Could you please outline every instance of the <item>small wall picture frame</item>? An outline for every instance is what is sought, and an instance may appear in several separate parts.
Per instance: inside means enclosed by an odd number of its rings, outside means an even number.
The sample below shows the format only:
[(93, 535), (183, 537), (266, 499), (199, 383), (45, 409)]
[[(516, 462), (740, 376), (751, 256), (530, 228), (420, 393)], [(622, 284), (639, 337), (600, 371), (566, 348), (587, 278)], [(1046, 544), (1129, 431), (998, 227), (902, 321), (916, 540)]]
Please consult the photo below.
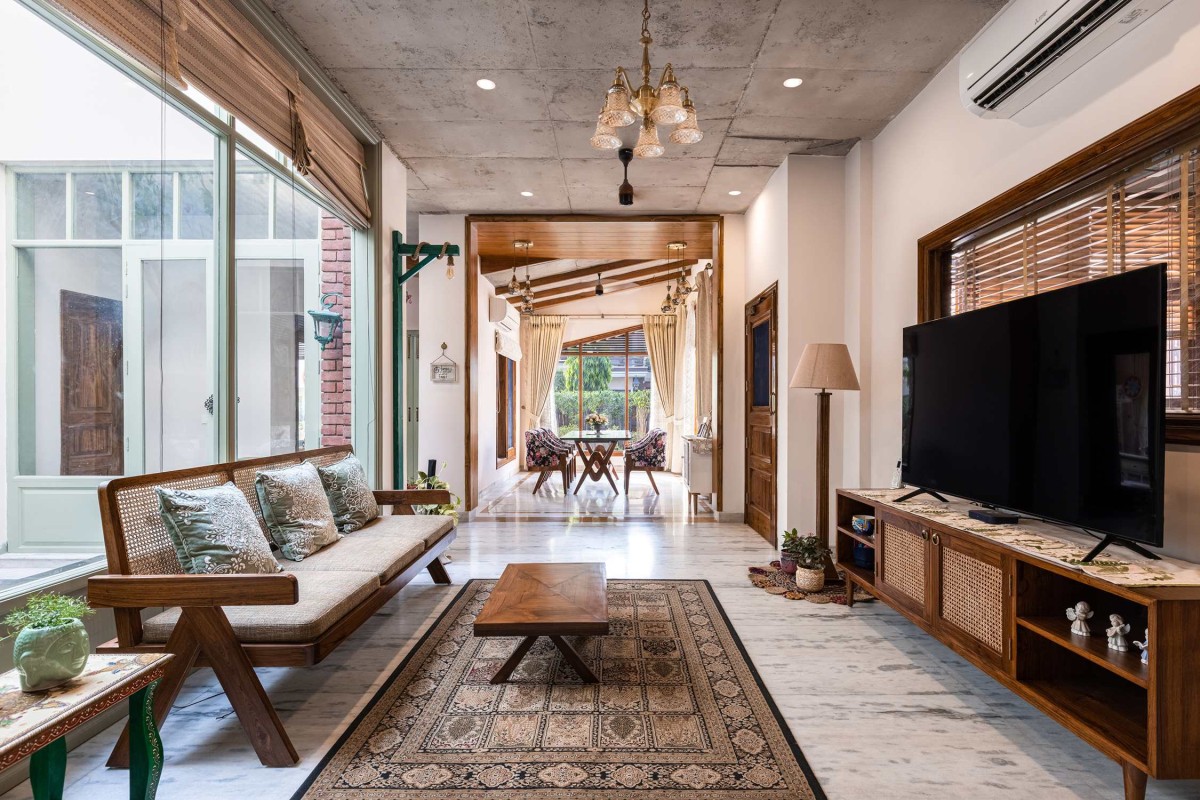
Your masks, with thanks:
[(458, 364), (446, 355), (447, 345), (444, 341), (441, 345), (442, 354), (430, 363), (430, 379), (433, 384), (458, 384)]

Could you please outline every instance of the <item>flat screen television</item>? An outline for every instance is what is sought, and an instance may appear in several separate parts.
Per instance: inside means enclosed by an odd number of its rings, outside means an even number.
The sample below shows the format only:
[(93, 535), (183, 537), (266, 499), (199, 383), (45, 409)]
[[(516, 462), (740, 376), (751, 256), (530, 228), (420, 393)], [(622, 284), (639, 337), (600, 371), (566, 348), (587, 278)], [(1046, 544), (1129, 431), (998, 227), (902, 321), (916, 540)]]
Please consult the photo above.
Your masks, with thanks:
[(1164, 265), (1156, 265), (905, 328), (903, 335), (902, 478), (907, 485), (1082, 528), (1105, 537), (1097, 552), (1112, 541), (1163, 545), (1163, 488), (1165, 437), (1167, 276)]

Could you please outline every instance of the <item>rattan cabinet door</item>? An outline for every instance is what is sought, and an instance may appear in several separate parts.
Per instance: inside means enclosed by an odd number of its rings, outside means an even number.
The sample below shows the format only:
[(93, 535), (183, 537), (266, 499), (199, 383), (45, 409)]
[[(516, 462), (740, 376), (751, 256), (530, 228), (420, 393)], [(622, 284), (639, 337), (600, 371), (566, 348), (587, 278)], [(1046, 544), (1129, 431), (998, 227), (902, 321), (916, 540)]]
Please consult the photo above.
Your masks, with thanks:
[(890, 514), (879, 514), (877, 522), (877, 587), (892, 600), (907, 610), (923, 619), (929, 620), (928, 607), (929, 583), (928, 528), (905, 518)]
[(935, 569), (935, 588), (934, 621), (941, 635), (953, 640), (983, 660), (1002, 666), (1008, 659), (1011, 651), (1007, 609), (1009, 599), (1005, 589), (1004, 563), (1000, 554), (964, 538), (937, 531), (931, 535)]

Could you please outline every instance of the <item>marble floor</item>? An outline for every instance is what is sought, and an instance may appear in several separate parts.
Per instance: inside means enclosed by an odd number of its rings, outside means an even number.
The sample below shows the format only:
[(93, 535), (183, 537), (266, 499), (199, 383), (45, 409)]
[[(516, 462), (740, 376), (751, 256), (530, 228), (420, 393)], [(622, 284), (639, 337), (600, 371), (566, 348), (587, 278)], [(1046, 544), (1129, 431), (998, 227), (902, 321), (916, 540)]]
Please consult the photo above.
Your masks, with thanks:
[[(770, 560), (773, 550), (746, 526), (711, 522), (625, 520), (619, 523), (499, 522), (483, 519), (462, 526), (447, 569), (457, 584), (471, 577), (496, 577), (508, 561), (603, 560), (611, 577), (708, 579), (829, 797), (840, 800), (940, 798), (982, 800), (1117, 800), (1123, 796), (1118, 766), (882, 605), (870, 602), (853, 608), (788, 601), (762, 592), (747, 581), (746, 566)], [(292, 769), (261, 768), (211, 673), (200, 671), (189, 681), (163, 731), (167, 760), (159, 795), (162, 800), (241, 797), (269, 800), (289, 798), (458, 589), (434, 585), (421, 575), (318, 667), (259, 671), (303, 761)], [(119, 731), (114, 726), (72, 752), (68, 762), (68, 798), (128, 797), (126, 772), (106, 770), (104, 761)], [(1200, 782), (1151, 782), (1148, 798), (1200, 798)], [(27, 782), (5, 796), (16, 800), (31, 797)]]
[(535, 494), (533, 490), (540, 474), (532, 472), (519, 472), (515, 480), (493, 488), (482, 496), (477, 517), (494, 521), (549, 520), (576, 522), (599, 522), (617, 520), (675, 519), (680, 520), (713, 518), (713, 509), (706, 497), (700, 497), (697, 512), (690, 512), (687, 493), (680, 475), (667, 472), (654, 472), (654, 480), (659, 492), (655, 492), (644, 472), (636, 472), (631, 475), (629, 493), (625, 494), (622, 460), (619, 456), (614, 461), (619, 492), (615, 494), (607, 481), (586, 480), (575, 494), (576, 478), (565, 493), (560, 475), (549, 476)]

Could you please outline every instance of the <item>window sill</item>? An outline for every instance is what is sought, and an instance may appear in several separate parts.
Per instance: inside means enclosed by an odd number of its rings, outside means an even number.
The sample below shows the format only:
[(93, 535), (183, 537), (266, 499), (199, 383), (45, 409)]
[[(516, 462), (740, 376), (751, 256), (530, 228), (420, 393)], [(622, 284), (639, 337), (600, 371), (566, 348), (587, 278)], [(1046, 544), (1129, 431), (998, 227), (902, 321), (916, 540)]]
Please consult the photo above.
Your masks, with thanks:
[(515, 455), (504, 458), (500, 458), (496, 460), (496, 468), (498, 469), (510, 463), (515, 460)]

